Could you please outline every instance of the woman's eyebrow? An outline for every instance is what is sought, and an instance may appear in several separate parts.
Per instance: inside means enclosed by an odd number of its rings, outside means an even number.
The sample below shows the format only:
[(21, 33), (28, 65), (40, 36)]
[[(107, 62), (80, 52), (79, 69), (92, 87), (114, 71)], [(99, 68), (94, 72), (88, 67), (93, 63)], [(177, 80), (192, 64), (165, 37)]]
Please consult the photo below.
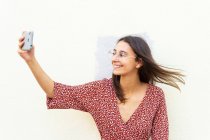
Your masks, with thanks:
[(115, 51), (123, 53), (127, 53), (127, 52), (123, 50), (119, 50), (113, 49), (113, 51)]

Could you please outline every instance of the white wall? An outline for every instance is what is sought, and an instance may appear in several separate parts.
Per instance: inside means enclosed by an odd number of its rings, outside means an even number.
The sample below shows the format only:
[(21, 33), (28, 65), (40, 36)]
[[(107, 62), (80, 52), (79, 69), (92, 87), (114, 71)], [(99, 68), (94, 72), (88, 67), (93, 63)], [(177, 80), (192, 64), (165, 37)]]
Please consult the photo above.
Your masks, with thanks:
[(73, 110), (46, 110), (44, 93), (40, 88), (26, 65), (16, 52), (19, 38), (23, 30), (34, 30), (34, 43), (36, 47), (36, 56), (45, 71), (56, 81), (68, 84), (80, 84), (108, 75), (104, 72), (99, 75), (100, 68), (103, 68), (102, 64), (103, 58), (96, 60), (98, 50), (104, 50), (99, 46), (103, 46), (104, 41), (110, 38), (115, 38), (130, 34), (141, 34), (148, 40), (155, 58), (160, 64), (177, 68), (184, 69), (186, 76), (186, 85), (182, 87), (182, 93), (168, 86), (160, 85), (164, 90), (166, 95), (170, 125), (170, 140), (187, 140), (210, 139), (210, 82), (209, 78), (210, 66), (210, 41), (210, 1), (206, 0), (161, 0), (157, 1), (123, 0), (57, 0), (0, 0), (0, 65), (0, 109), (1, 113), (0, 118), (0, 139), (5, 140), (35, 140), (39, 139), (46, 140), (50, 139), (53, 140), (99, 140), (100, 136), (93, 120), (89, 114)]

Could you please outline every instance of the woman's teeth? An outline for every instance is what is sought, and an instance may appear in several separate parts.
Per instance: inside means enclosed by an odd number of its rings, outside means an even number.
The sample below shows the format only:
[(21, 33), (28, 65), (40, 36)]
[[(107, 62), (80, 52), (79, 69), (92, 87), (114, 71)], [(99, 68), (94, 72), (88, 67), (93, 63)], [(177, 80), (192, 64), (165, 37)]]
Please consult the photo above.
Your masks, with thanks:
[(114, 68), (120, 68), (122, 66), (120, 65), (114, 65)]

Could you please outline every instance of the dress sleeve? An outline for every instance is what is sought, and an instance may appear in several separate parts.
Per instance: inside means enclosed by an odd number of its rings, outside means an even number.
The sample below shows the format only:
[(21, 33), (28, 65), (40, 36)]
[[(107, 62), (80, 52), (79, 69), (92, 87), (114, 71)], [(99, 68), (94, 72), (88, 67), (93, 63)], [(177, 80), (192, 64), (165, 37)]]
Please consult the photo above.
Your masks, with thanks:
[(152, 134), (152, 140), (168, 140), (169, 134), (169, 126), (168, 122), (167, 109), (165, 99), (164, 93), (163, 92), (161, 88), (160, 93), (161, 93), (160, 96), (160, 101), (159, 106), (156, 113), (153, 121)]
[(51, 98), (47, 97), (47, 108), (50, 109), (74, 109), (83, 111), (87, 112), (89, 110), (86, 108), (90, 107), (91, 104), (93, 104), (92, 102), (95, 96), (103, 85), (102, 79), (101, 81), (95, 81), (81, 85), (73, 86), (66, 85), (56, 82), (54, 82), (54, 94), (53, 98)]

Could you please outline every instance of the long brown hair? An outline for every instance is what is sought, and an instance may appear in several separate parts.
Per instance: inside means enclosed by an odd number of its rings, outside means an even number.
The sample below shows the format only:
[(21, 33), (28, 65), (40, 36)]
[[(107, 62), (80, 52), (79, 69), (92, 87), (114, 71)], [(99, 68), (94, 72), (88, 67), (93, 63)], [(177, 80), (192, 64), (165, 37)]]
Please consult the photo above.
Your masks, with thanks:
[[(167, 67), (157, 64), (153, 58), (149, 46), (143, 38), (136, 36), (126, 36), (119, 39), (118, 42), (123, 41), (129, 44), (132, 49), (136, 55), (137, 57), (136, 61), (139, 59), (141, 59), (143, 63), (143, 66), (140, 67), (138, 71), (139, 78), (141, 82), (155, 84), (155, 82), (162, 83), (172, 86), (180, 90), (180, 89), (177, 83), (178, 82), (185, 84), (184, 80), (183, 79), (184, 75), (177, 69)], [(112, 78), (114, 87), (116, 91), (117, 96), (121, 102), (125, 102), (126, 100), (126, 98), (124, 96), (123, 91), (120, 85), (120, 75), (116, 75), (112, 74)]]

